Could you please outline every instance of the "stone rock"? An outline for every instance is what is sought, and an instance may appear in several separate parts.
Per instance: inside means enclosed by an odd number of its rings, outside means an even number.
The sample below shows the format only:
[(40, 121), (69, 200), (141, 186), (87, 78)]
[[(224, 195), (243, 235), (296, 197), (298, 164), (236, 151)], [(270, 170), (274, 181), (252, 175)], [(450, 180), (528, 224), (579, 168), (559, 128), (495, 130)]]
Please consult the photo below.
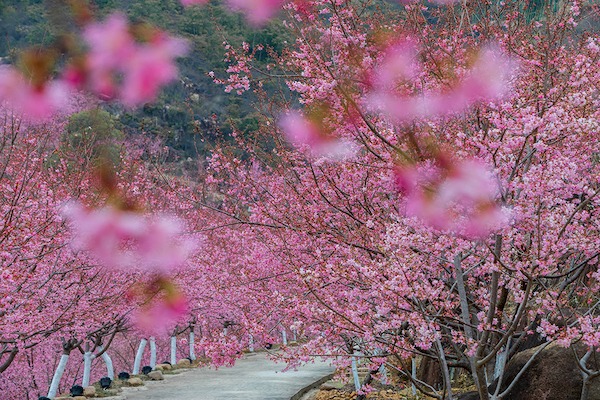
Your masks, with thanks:
[(158, 365), (156, 365), (154, 369), (156, 371), (163, 371), (164, 369), (162, 365), (160, 364)]
[(336, 390), (341, 389), (344, 385), (343, 383), (334, 381), (329, 381), (320, 385), (319, 389), (325, 391), (332, 390)]
[(142, 386), (143, 384), (143, 380), (142, 382), (141, 378), (135, 377), (133, 378), (131, 378), (127, 381), (130, 386)]
[(159, 367), (160, 365), (163, 369), (163, 370), (167, 371), (172, 370), (172, 366), (170, 364), (166, 364), (164, 363), (162, 364), (158, 364)]
[(153, 371), (147, 374), (147, 376), (152, 380), (165, 380), (161, 371)]
[(183, 368), (189, 368), (191, 365), (191, 363), (189, 359), (185, 358), (186, 359), (182, 359), (178, 360), (177, 365), (178, 367)]
[(96, 388), (93, 386), (88, 386), (84, 388), (84, 393), (82, 394), (86, 397), (95, 397), (96, 395)]
[[(513, 400), (580, 400), (582, 382), (581, 372), (574, 357), (572, 348), (564, 348), (552, 342), (536, 358), (518, 381), (506, 398)], [(530, 358), (541, 347), (539, 346), (518, 353), (509, 361), (506, 367), (505, 376), (501, 388), (504, 390)], [(590, 382), (588, 400), (600, 400), (600, 379), (595, 379)], [(587, 367), (594, 370), (600, 369), (600, 363), (593, 362), (594, 357), (590, 357)], [(575, 349), (581, 358), (587, 349), (583, 346), (576, 346)], [(496, 385), (492, 384), (490, 390), (491, 392)]]

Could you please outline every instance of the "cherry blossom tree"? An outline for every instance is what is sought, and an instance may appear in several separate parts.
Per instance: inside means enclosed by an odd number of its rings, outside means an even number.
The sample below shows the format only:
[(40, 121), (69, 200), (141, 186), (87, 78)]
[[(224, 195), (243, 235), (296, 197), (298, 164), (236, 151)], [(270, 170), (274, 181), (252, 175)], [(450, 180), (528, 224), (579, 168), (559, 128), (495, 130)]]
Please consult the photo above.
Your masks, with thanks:
[[(481, 399), (507, 399), (520, 374), (508, 381), (504, 373), (507, 360), (534, 334), (543, 344), (522, 368), (526, 370), (549, 342), (573, 348), (583, 376), (581, 399), (587, 399), (589, 382), (599, 375), (587, 362), (599, 346), (597, 217), (598, 203), (598, 34), (578, 24), (596, 12), (592, 6), (575, 1), (550, 3), (541, 7), (525, 2), (404, 2), (396, 7), (373, 9), (369, 3), (321, 0), (245, 2), (228, 1), (230, 8), (245, 12), (250, 23), (260, 26), (282, 7), (286, 27), (296, 38), (264, 69), (254, 62), (255, 46), (226, 44), (227, 71), (210, 75), (229, 92), (256, 91), (262, 118), (259, 130), (248, 136), (234, 131), (232, 141), (214, 149), (201, 176), (191, 180), (172, 173), (169, 166), (155, 164), (148, 149), (129, 144), (120, 149), (118, 166), (98, 154), (95, 141), (70, 152), (51, 129), (7, 119), (2, 133), (2, 254), (0, 364), (3, 382), (18, 371), (29, 371), (32, 391), (55, 395), (62, 379), (90, 382), (92, 356), (101, 356), (109, 346), (128, 349), (131, 364), (137, 341), (156, 336), (165, 343), (194, 325), (199, 347), (215, 365), (231, 364), (245, 348), (284, 340), (280, 332), (294, 332), (303, 339), (301, 347), (284, 346), (284, 359), (293, 364), (324, 354), (346, 367), (363, 358), (375, 372), (383, 365), (396, 369), (428, 396), (452, 400), (451, 368), (461, 368), (471, 376)], [(188, 43), (157, 29), (132, 23), (117, 12), (95, 21), (84, 1), (71, 3), (71, 17), (80, 25), (80, 36), (69, 36), (63, 59), (53, 50), (21, 53), (23, 71), (11, 66), (0, 69), (0, 97), (13, 109), (39, 121), (64, 105), (69, 90), (87, 90), (103, 99), (117, 99), (130, 107), (153, 100), (161, 86), (177, 78), (174, 59), (187, 53)], [(407, 367), (391, 361), (416, 357), (438, 360), (443, 385), (440, 389), (411, 375)], [(278, 80), (294, 94), (277, 98), (262, 91), (264, 79)], [(54, 352), (56, 375), (43, 374), (31, 361)], [(83, 352), (82, 375), (66, 359), (75, 349)], [(128, 339), (122, 337), (123, 319), (133, 322)], [(51, 74), (62, 61), (67, 66), (61, 75)], [(184, 6), (202, 6), (203, 1), (187, 1)], [(78, 235), (71, 244), (69, 231)]]

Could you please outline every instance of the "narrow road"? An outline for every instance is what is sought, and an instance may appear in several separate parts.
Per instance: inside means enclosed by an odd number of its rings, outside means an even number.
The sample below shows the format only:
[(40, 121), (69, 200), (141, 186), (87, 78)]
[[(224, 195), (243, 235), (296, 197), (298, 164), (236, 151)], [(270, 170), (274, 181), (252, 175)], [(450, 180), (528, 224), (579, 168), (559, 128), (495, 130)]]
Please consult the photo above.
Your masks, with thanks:
[(221, 367), (217, 370), (206, 368), (193, 369), (180, 375), (166, 376), (166, 381), (150, 382), (147, 390), (133, 392), (127, 391), (125, 397), (129, 400), (287, 400), (302, 388), (333, 372), (333, 368), (324, 363), (318, 362), (304, 366), (295, 371), (281, 372), (285, 364), (277, 364), (267, 359), (264, 353), (248, 354), (245, 358), (237, 361), (234, 367), (230, 368)]

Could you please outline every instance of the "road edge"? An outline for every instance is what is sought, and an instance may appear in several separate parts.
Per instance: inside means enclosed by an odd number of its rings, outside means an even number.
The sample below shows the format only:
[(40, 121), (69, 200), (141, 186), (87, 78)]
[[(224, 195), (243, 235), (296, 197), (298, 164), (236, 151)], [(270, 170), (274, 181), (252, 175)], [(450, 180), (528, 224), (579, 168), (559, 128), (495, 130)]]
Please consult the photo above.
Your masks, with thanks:
[(334, 375), (334, 373), (332, 373), (325, 376), (305, 387), (301, 389), (295, 394), (289, 399), (291, 400), (299, 400), (305, 394), (311, 390), (332, 379)]

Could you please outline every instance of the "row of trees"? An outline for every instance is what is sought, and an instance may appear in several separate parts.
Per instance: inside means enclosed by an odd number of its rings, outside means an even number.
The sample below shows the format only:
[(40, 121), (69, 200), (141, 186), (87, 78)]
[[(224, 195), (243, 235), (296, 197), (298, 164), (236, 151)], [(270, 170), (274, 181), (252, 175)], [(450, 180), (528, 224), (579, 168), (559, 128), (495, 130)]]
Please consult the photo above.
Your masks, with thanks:
[[(586, 400), (589, 382), (600, 374), (588, 362), (599, 344), (598, 285), (598, 90), (600, 49), (593, 5), (576, 2), (477, 1), (444, 5), (414, 2), (387, 9), (367, 2), (295, 1), (285, 6), (287, 28), (296, 40), (275, 52), (255, 46), (226, 44), (229, 76), (217, 71), (214, 79), (229, 91), (255, 91), (262, 116), (254, 136), (236, 132), (205, 160), (192, 160), (184, 171), (166, 162), (168, 150), (144, 135), (129, 136), (125, 142), (104, 113), (86, 114), (44, 125), (29, 125), (7, 118), (3, 127), (2, 222), (2, 382), (12, 382), (11, 397), (24, 388), (33, 395), (44, 394), (51, 381), (47, 364), (39, 362), (57, 349), (97, 354), (127, 347), (129, 364), (145, 329), (170, 320), (164, 335), (195, 325), (198, 347), (216, 366), (233, 362), (244, 348), (274, 341), (282, 329), (305, 337), (303, 345), (285, 350), (284, 359), (293, 364), (324, 355), (345, 366), (358, 356), (366, 359), (374, 372), (382, 365), (395, 368), (422, 391), (437, 399), (453, 399), (451, 368), (469, 373), (481, 399), (507, 399), (519, 375), (506, 377), (506, 362), (533, 336), (542, 342), (523, 370), (551, 343), (572, 348), (583, 376), (580, 398)], [(72, 198), (92, 209), (103, 210), (108, 203), (119, 219), (105, 231), (121, 240), (107, 245), (136, 250), (135, 234), (115, 235), (121, 221), (149, 213), (169, 213), (186, 222), (186, 236), (198, 244), (185, 265), (167, 270), (107, 268), (95, 254), (70, 247), (69, 225), (56, 212)], [(443, 383), (440, 389), (414, 377), (399, 361), (416, 357), (437, 360)], [(263, 90), (266, 80), (285, 83), (292, 92), (279, 97)], [(266, 67), (254, 57), (267, 50), (274, 61)], [(174, 300), (186, 297), (186, 306), (174, 309)], [(133, 325), (141, 313), (150, 324)], [(79, 380), (78, 371), (72, 370), (68, 379)], [(132, 343), (120, 334), (128, 330)]]
[[(32, 125), (13, 116), (5, 110), (2, 130), (2, 215), (1, 314), (0, 382), (5, 398), (21, 399), (63, 393), (74, 384), (87, 384), (122, 371), (139, 373), (141, 367), (165, 360), (172, 362), (199, 354), (205, 356), (216, 365), (231, 364), (243, 349), (281, 341), (281, 330), (291, 331), (279, 312), (274, 312), (258, 294), (273, 284), (257, 270), (244, 272), (244, 261), (248, 255), (238, 241), (244, 239), (214, 229), (229, 224), (227, 217), (217, 212), (218, 200), (207, 197), (202, 185), (175, 174), (179, 166), (165, 168), (164, 160), (169, 158), (169, 149), (146, 135), (124, 138), (109, 114), (102, 110), (86, 107), (85, 111), (59, 117), (48, 123)], [(73, 232), (60, 210), (75, 199), (89, 206), (98, 207), (111, 200), (104, 181), (107, 167), (117, 182), (117, 191), (148, 213), (155, 211), (178, 216), (186, 221), (186, 233), (201, 245), (187, 265), (167, 276), (145, 270), (108, 268), (89, 253), (72, 246)], [(186, 312), (164, 325), (163, 309), (156, 309), (167, 287), (178, 287), (179, 297), (187, 299)], [(144, 351), (141, 360), (136, 357), (141, 339), (156, 343), (153, 351)]]
[[(417, 356), (438, 360), (443, 383), (441, 390), (416, 379), (417, 387), (434, 398), (453, 399), (450, 369), (459, 368), (470, 373), (481, 399), (506, 399), (520, 375), (506, 377), (505, 364), (531, 338), (545, 344), (532, 354), (525, 370), (549, 343), (572, 348), (583, 376), (582, 399), (587, 397), (589, 382), (599, 374), (588, 362), (598, 347), (598, 181), (598, 49), (594, 6), (576, 2), (471, 2), (442, 8), (409, 2), (401, 13), (367, 12), (368, 3), (318, 1), (290, 7), (290, 26), (298, 40), (266, 72), (251, 67), (251, 54), (241, 49), (229, 85), (247, 77), (259, 93), (261, 80), (282, 76), (304, 106), (305, 122), (281, 123), (282, 135), (272, 136), (280, 115), (268, 111), (295, 108), (288, 98), (265, 100), (263, 129), (253, 141), (238, 140), (248, 159), (235, 164), (235, 150), (216, 151), (209, 164), (218, 181), (215, 189), (226, 195), (222, 206), (254, 236), (253, 244), (278, 257), (270, 274), (288, 274), (278, 307), (301, 322), (312, 338), (299, 354), (341, 355), (346, 363), (357, 350), (373, 362), (373, 371), (382, 363), (397, 368), (391, 361)], [(477, 78), (477, 49), (498, 45), (517, 68), (499, 85), (510, 94), (491, 100), (489, 88), (502, 61), (486, 65), (486, 82), (469, 87)], [(392, 73), (394, 86), (381, 105), (370, 101), (375, 86)], [(484, 164), (492, 171), (497, 196), (490, 205), (486, 179), (474, 177)], [(337, 153), (328, 159), (324, 150), (349, 143), (359, 151)], [(465, 108), (471, 89), (486, 99)], [(274, 149), (256, 145), (272, 137)], [(510, 224), (497, 225), (502, 214), (510, 217)], [(316, 8), (326, 17), (314, 19)], [(295, 148), (280, 140), (288, 136)], [(412, 379), (406, 367), (401, 373)]]

